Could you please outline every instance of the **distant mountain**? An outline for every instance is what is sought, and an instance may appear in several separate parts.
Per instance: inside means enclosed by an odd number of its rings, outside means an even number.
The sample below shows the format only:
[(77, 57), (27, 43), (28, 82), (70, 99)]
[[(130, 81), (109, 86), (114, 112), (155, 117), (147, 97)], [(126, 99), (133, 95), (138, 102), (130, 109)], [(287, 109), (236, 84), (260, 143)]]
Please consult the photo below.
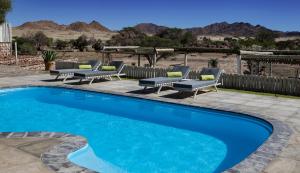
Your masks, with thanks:
[[(284, 32), (272, 30), (263, 26), (259, 25), (251, 25), (250, 23), (238, 22), (230, 24), (231, 23), (224, 22), (220, 22), (222, 23), (216, 23), (203, 27), (186, 28), (185, 30), (191, 32), (196, 35), (218, 36), (224, 36), (245, 37), (253, 37), (261, 30), (267, 30), (273, 32), (277, 34), (281, 37), (287, 37), (300, 36), (300, 32)], [(143, 23), (135, 26), (136, 29), (144, 33), (149, 34), (156, 34), (168, 28), (168, 27), (156, 25), (151, 23)]]
[[(50, 20), (39, 20), (41, 21), (27, 22), (19, 26), (13, 28), (13, 36), (21, 36), (25, 34), (33, 32), (42, 31), (50, 37), (57, 39), (73, 39), (83, 34), (85, 34), (90, 37), (100, 38), (106, 40), (110, 39), (112, 35), (117, 34), (95, 20), (90, 23), (82, 22), (75, 22), (68, 25), (62, 25)], [(204, 27), (187, 28), (183, 30), (189, 31), (198, 36), (211, 36), (234, 37), (254, 37), (262, 29), (270, 31), (275, 33), (279, 35), (279, 37), (287, 37), (288, 39), (293, 37), (298, 38), (300, 37), (300, 32), (297, 31), (293, 32), (285, 32), (273, 30), (260, 25), (253, 25), (249, 23), (240, 22), (232, 23), (223, 22), (219, 23), (215, 23)], [(170, 27), (161, 26), (151, 23), (141, 23), (133, 27), (137, 30), (146, 34), (151, 35), (157, 34), (165, 30)]]
[[(202, 28), (201, 27), (197, 28), (192, 28), (186, 29), (197, 35), (215, 35), (226, 36), (245, 37), (252, 37), (256, 35), (261, 29), (272, 31), (272, 30), (269, 29), (265, 27), (258, 25), (254, 26), (248, 23), (238, 22), (240, 23), (234, 23), (230, 24), (226, 22), (221, 22), (223, 23), (217, 23), (206, 26)], [(274, 31), (274, 32), (278, 32), (276, 31)]]
[(82, 32), (83, 31), (98, 31), (111, 32), (110, 30), (102, 25), (98, 22), (96, 21), (92, 21), (92, 22), (88, 24), (84, 22), (76, 22), (71, 24), (66, 27), (66, 28), (70, 30)]
[(96, 21), (92, 21), (91, 23), (79, 22), (75, 22), (68, 25), (64, 25), (58, 24), (53, 21), (47, 20), (39, 20), (41, 21), (27, 22), (19, 26), (13, 28), (13, 36), (17, 36), (20, 37), (28, 34), (37, 33), (35, 32), (41, 31), (47, 35), (49, 37), (54, 39), (58, 39), (67, 40), (76, 39), (83, 34), (89, 37), (93, 37), (96, 39), (106, 40), (110, 40), (112, 36), (116, 34), (116, 32), (113, 32), (107, 28)]
[(28, 29), (45, 30), (64, 30), (66, 26), (64, 25), (60, 25), (52, 21), (48, 20), (39, 20), (41, 21), (27, 22), (17, 27), (14, 28), (25, 30), (23, 29)]
[(143, 33), (151, 35), (157, 34), (168, 28), (169, 27), (161, 26), (151, 23), (142, 23), (140, 24), (139, 24), (133, 27), (137, 30)]
[(69, 25), (61, 25), (56, 23), (52, 21), (46, 20), (41, 20), (39, 21), (31, 22), (27, 22), (17, 27), (15, 27), (15, 29), (28, 30), (51, 30), (68, 31), (68, 30), (72, 31), (85, 32), (96, 31), (107, 32), (111, 32), (110, 30), (102, 25), (98, 22), (97, 21), (93, 21), (90, 23), (80, 22), (76, 22), (72, 23)]

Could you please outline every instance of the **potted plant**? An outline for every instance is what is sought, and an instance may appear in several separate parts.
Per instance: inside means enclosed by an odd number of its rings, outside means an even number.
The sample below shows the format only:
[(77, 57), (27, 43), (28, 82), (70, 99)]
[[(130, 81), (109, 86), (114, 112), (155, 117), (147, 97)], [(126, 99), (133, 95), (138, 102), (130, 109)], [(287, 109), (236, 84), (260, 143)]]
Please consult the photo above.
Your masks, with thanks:
[(55, 66), (55, 60), (57, 56), (56, 52), (54, 51), (45, 51), (42, 53), (43, 61), (44, 59), (45, 69), (46, 71), (53, 70)]
[(208, 62), (208, 67), (213, 68), (217, 68), (219, 66), (219, 62), (218, 59), (210, 59)]

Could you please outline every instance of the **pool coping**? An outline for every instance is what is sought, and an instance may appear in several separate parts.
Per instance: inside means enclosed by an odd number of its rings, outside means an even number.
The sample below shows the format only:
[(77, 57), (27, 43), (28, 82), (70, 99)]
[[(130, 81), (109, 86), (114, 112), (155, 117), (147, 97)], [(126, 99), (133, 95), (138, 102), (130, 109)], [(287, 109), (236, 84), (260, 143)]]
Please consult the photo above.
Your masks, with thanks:
[[(232, 108), (227, 108), (215, 106), (201, 106), (196, 104), (176, 102), (176, 99), (173, 100), (159, 97), (158, 99), (150, 96), (140, 95), (110, 91), (100, 90), (102, 89), (85, 88), (81, 86), (67, 86), (63, 85), (32, 84), (28, 85), (18, 85), (6, 87), (0, 87), (2, 89), (24, 87), (51, 87), (62, 88), (86, 91), (100, 93), (110, 94), (123, 96), (147, 100), (151, 100), (156, 101), (186, 106), (200, 108), (214, 109), (216, 110), (244, 114), (248, 116), (258, 118), (269, 122), (273, 127), (273, 132), (269, 138), (254, 152), (242, 161), (233, 167), (223, 172), (229, 173), (250, 172), (262, 172), (272, 160), (276, 158), (283, 148), (287, 146), (289, 139), (293, 132), (287, 124), (279, 120), (267, 117), (264, 115), (257, 113), (249, 112), (242, 109), (231, 107)], [(65, 133), (41, 132), (25, 132), (19, 133), (9, 132), (0, 133), (0, 138), (57, 138), (62, 141), (60, 144), (56, 145), (41, 155), (41, 160), (47, 167), (56, 172), (63, 173), (75, 172), (90, 173), (96, 173), (95, 171), (79, 166), (71, 162), (67, 158), (69, 154), (82, 148), (87, 145), (87, 140), (83, 137)]]

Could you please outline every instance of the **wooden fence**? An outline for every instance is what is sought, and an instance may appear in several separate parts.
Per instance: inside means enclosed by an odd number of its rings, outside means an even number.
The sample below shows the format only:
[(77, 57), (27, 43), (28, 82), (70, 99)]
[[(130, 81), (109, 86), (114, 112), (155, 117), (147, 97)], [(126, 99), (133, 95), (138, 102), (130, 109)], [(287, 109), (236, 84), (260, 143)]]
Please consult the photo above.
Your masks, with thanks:
[[(269, 77), (259, 76), (247, 75), (227, 74), (223, 74), (220, 80), (222, 88), (235, 89), (262, 92), (287, 95), (300, 96), (300, 79), (285, 78), (275, 77)], [(123, 70), (126, 74), (128, 78), (136, 78), (134, 79), (148, 78), (162, 76), (166, 76), (167, 69), (158, 68), (152, 69), (154, 68), (137, 67), (129, 66), (125, 66)], [(191, 71), (189, 75), (189, 79), (195, 79), (199, 78), (200, 72), (198, 71)]]

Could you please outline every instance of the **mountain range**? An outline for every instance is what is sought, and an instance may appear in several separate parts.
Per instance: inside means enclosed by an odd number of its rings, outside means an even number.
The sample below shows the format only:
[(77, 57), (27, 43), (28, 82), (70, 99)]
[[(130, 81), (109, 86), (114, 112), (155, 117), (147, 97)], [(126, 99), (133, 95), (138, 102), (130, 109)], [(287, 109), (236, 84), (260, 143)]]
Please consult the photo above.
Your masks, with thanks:
[(79, 22), (75, 22), (68, 25), (62, 25), (58, 24), (53, 21), (47, 20), (40, 20), (42, 21), (28, 22), (27, 22), (15, 28), (16, 29), (24, 30), (25, 29), (44, 30), (61, 30), (65, 31), (68, 30), (81, 32), (98, 31), (107, 32), (111, 32), (111, 30), (110, 30), (96, 21), (92, 21), (91, 23)]
[[(43, 31), (47, 35), (56, 39), (72, 39), (76, 38), (82, 34), (100, 39), (107, 40), (111, 38), (111, 36), (115, 35), (116, 33), (96, 21), (93, 21), (89, 23), (83, 22), (75, 22), (68, 25), (60, 24), (53, 21), (47, 20), (39, 20), (41, 21), (27, 22), (19, 26), (13, 28), (13, 36), (21, 36), (29, 32)], [(260, 25), (253, 25), (249, 23), (240, 22), (232, 23), (223, 22), (219, 23), (216, 23), (203, 27), (186, 28), (183, 30), (189, 31), (196, 35), (201, 36), (212, 36), (235, 37), (253, 37), (262, 29), (270, 31), (276, 34), (280, 37), (300, 37), (300, 32), (297, 31), (293, 32), (285, 32), (273, 30)], [(170, 27), (161, 26), (151, 23), (142, 23), (132, 26), (137, 30), (146, 34), (153, 35), (161, 32), (165, 30)]]
[[(285, 32), (273, 30), (260, 25), (252, 25), (249, 23), (240, 22), (232, 23), (223, 22), (219, 23), (216, 23), (202, 27), (185, 28), (184, 30), (189, 31), (196, 35), (209, 36), (223, 36), (244, 37), (253, 37), (261, 30), (267, 30), (272, 32), (276, 34), (280, 37), (287, 37), (300, 36), (300, 32)], [(168, 28), (168, 27), (156, 25), (151, 23), (143, 23), (135, 26), (135, 28), (141, 32), (152, 35), (155, 34), (159, 33), (164, 30)]]

